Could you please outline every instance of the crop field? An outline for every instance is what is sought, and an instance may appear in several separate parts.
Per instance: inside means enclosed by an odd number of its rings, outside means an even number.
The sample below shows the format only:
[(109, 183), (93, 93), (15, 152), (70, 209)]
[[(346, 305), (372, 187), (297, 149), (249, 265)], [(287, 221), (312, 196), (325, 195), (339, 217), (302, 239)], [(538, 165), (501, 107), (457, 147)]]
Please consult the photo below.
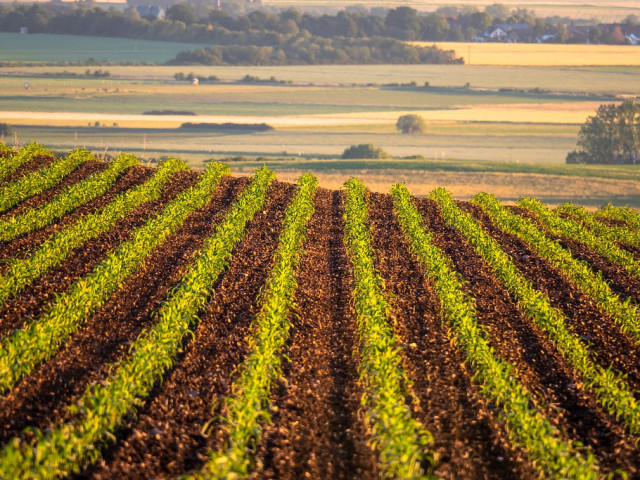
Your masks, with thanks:
[[(618, 65), (633, 66), (640, 65), (639, 49), (633, 46), (621, 45), (548, 44), (484, 43), (446, 42), (436, 42), (437, 46), (446, 50), (455, 50), (456, 56), (464, 58), (465, 64), (475, 65), (520, 66), (612, 66)], [(434, 43), (412, 42), (418, 45), (429, 45)]]
[(289, 184), (263, 165), (246, 176), (231, 176), (229, 166), (217, 161), (198, 171), (171, 157), (152, 169), (126, 153), (106, 163), (82, 148), (58, 157), (40, 145), (30, 144), (20, 149), (0, 148), (0, 478), (251, 478), (255, 479), (352, 478), (594, 478), (640, 474), (640, 212), (610, 205), (593, 212), (571, 203), (552, 208), (530, 197), (508, 206), (486, 192), (462, 202), (440, 187), (419, 198), (401, 184), (376, 194), (354, 177), (336, 191), (320, 187), (315, 176), (306, 172)]

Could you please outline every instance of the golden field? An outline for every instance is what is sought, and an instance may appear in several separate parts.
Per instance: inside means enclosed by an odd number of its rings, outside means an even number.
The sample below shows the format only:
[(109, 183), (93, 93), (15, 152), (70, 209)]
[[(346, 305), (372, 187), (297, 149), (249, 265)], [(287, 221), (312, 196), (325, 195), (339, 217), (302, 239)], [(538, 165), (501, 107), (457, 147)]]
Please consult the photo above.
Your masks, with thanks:
[[(454, 50), (457, 56), (462, 57), (467, 65), (503, 66), (640, 66), (640, 47), (623, 45), (547, 44), (482, 43), (461, 42), (434, 42), (437, 46), (446, 50)], [(430, 46), (433, 42), (410, 42), (415, 45)]]

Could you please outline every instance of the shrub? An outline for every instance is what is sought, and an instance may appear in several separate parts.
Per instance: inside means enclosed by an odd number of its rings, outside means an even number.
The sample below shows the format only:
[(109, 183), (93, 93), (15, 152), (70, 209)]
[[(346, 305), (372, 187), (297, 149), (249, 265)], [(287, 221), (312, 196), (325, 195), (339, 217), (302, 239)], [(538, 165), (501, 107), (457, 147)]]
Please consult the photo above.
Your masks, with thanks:
[(376, 147), (372, 144), (363, 144), (351, 146), (344, 151), (342, 155), (342, 159), (377, 159), (390, 158), (390, 155), (380, 148)]

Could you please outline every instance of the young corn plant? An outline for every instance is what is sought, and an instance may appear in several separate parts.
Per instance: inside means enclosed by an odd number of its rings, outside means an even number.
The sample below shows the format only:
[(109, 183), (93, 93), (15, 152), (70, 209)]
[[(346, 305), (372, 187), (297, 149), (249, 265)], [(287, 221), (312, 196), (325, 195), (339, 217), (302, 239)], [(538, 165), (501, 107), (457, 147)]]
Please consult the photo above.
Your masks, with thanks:
[(579, 290), (595, 301), (600, 309), (611, 317), (618, 325), (621, 331), (630, 336), (636, 343), (640, 345), (640, 311), (630, 298), (624, 300), (612, 291), (609, 285), (602, 277), (600, 272), (595, 273), (588, 263), (575, 259), (569, 251), (565, 249), (557, 242), (549, 238), (531, 221), (513, 213), (503, 206), (495, 196), (479, 192), (472, 200), (475, 204), (480, 205), (502, 231), (515, 235), (530, 246), (538, 255), (547, 260), (555, 267), (566, 275)]
[(114, 184), (119, 177), (127, 170), (139, 162), (134, 156), (123, 154), (110, 163), (107, 169), (69, 187), (42, 206), (29, 209), (21, 214), (0, 220), (0, 241), (10, 241), (21, 235), (43, 228), (84, 204), (106, 193)]
[(169, 159), (158, 166), (152, 178), (143, 184), (120, 194), (108, 205), (99, 211), (82, 217), (75, 223), (53, 234), (44, 241), (33, 254), (25, 258), (14, 258), (8, 263), (8, 267), (4, 275), (0, 275), (0, 305), (4, 304), (7, 300), (16, 296), (26, 287), (69, 257), (74, 250), (86, 242), (113, 228), (116, 223), (139, 206), (159, 198), (165, 186), (176, 172), (189, 169), (187, 165), (182, 160), (174, 159)]
[(549, 230), (552, 235), (566, 237), (582, 243), (599, 253), (610, 261), (622, 267), (631, 275), (640, 278), (640, 263), (637, 262), (632, 254), (620, 248), (615, 242), (608, 239), (597, 234), (571, 218), (563, 218), (537, 200), (532, 198), (523, 198), (518, 203), (518, 205), (529, 210), (537, 216), (545, 227)]
[(433, 283), (440, 299), (442, 316), (450, 326), (448, 334), (455, 343), (461, 346), (474, 373), (474, 378), (481, 386), (483, 394), (496, 405), (513, 441), (527, 452), (542, 476), (549, 478), (595, 479), (599, 477), (597, 462), (591, 453), (583, 455), (579, 445), (563, 440), (561, 434), (542, 413), (533, 395), (517, 380), (515, 368), (499, 356), (489, 344), (486, 333), (478, 323), (474, 301), (463, 290), (462, 282), (445, 253), (433, 244), (432, 235), (428, 232), (408, 190), (403, 186), (399, 184), (393, 186), (390, 193), (393, 198), (396, 216), (413, 253), (424, 269), (426, 275)]
[(75, 170), (83, 163), (94, 158), (89, 151), (83, 149), (79, 149), (70, 153), (66, 158), (55, 161), (52, 165), (48, 167), (22, 177), (14, 182), (9, 183), (0, 187), (0, 214), (8, 210), (24, 200), (39, 194), (51, 188), (57, 184), (66, 176)]
[(124, 243), (97, 265), (91, 273), (77, 281), (67, 292), (58, 296), (54, 302), (41, 317), (3, 339), (0, 351), (0, 392), (8, 392), (22, 376), (29, 374), (38, 364), (51, 358), (59, 349), (94, 312), (101, 308), (114, 292), (141, 266), (148, 255), (178, 229), (190, 214), (206, 205), (210, 199), (222, 176), (230, 173), (228, 166), (218, 163), (210, 165), (197, 184), (181, 193), (156, 217), (151, 219), (133, 232), (130, 240)]
[(37, 156), (44, 156), (53, 157), (52, 151), (51, 152), (40, 145), (34, 143), (30, 143), (15, 154), (3, 157), (0, 161), (0, 183), (2, 181), (13, 173), (19, 168)]
[(124, 423), (127, 417), (133, 415), (156, 384), (172, 366), (191, 328), (199, 322), (198, 314), (203, 310), (213, 294), (213, 284), (228, 265), (234, 249), (244, 237), (247, 223), (264, 207), (268, 189), (275, 175), (264, 167), (256, 173), (251, 184), (243, 191), (203, 246), (181, 281), (172, 291), (158, 313), (156, 323), (142, 334), (130, 347), (130, 355), (114, 366), (112, 375), (104, 381), (90, 385), (77, 404), (69, 408), (78, 418), (68, 423), (59, 423), (46, 432), (36, 432), (37, 442), (29, 446), (16, 437), (0, 452), (0, 478), (18, 478), (25, 479), (58, 478), (80, 471), (82, 467), (95, 461), (103, 444), (113, 439), (115, 430)]
[(398, 344), (390, 323), (391, 308), (384, 293), (384, 283), (374, 264), (374, 252), (368, 222), (368, 209), (365, 186), (359, 180), (351, 179), (346, 184), (345, 215), (345, 240), (353, 274), (353, 303), (356, 315), (360, 346), (361, 361), (359, 367), (360, 378), (365, 389), (362, 400), (370, 433), (370, 442), (378, 452), (382, 477), (388, 479), (415, 479), (432, 478), (421, 468), (424, 463), (434, 464), (434, 454), (428, 450), (428, 446), (433, 440), (431, 434), (414, 418), (405, 400), (409, 395), (407, 377), (402, 367)]
[(294, 304), (294, 295), (297, 287), (296, 272), (303, 250), (303, 245), (308, 222), (314, 211), (314, 198), (317, 185), (316, 177), (306, 173), (299, 179), (297, 193), (286, 211), (283, 228), (273, 260), (273, 265), (258, 300), (260, 309), (252, 324), (252, 331), (248, 339), (248, 355), (239, 370), (240, 374), (233, 384), (231, 395), (225, 399), (226, 414), (223, 420), (224, 429), (228, 438), (221, 450), (212, 453), (209, 462), (193, 477), (210, 479), (247, 478), (253, 466), (253, 454), (261, 437), (263, 424), (270, 422), (270, 404), (271, 389), (281, 374), (282, 351), (289, 336), (289, 331), (292, 325), (289, 316)]
[(638, 220), (638, 225), (635, 230), (624, 226), (615, 226), (607, 225), (598, 221), (598, 218), (608, 218), (625, 221), (629, 225), (633, 225), (634, 218), (637, 214), (630, 209), (609, 206), (595, 214), (590, 213), (583, 207), (570, 204), (564, 204), (556, 207), (556, 212), (568, 214), (578, 219), (586, 227), (599, 237), (614, 242), (640, 247), (640, 220)]
[(603, 368), (594, 361), (592, 352), (584, 344), (578, 335), (570, 331), (568, 325), (569, 321), (562, 311), (552, 306), (549, 299), (542, 292), (535, 290), (531, 282), (520, 273), (509, 255), (503, 251), (497, 242), (470, 215), (459, 208), (445, 189), (440, 188), (433, 191), (430, 195), (438, 204), (446, 222), (460, 231), (473, 246), (476, 251), (495, 272), (500, 280), (516, 301), (521, 311), (539, 328), (547, 334), (557, 349), (583, 379), (585, 388), (593, 392), (598, 402), (604, 409), (623, 423), (632, 435), (640, 437), (640, 404), (622, 375), (611, 368)]

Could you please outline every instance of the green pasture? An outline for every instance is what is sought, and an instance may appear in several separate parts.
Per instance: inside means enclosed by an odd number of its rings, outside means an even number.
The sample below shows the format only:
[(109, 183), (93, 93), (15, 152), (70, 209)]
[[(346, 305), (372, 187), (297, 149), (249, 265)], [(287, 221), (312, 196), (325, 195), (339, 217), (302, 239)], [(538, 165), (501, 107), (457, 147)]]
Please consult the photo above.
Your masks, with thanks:
[(181, 51), (192, 49), (202, 48), (203, 44), (188, 44), (184, 43), (101, 37), (65, 35), (4, 33), (0, 33), (0, 60), (6, 62), (83, 62), (91, 59), (103, 62), (128, 62), (163, 63), (173, 58)]

